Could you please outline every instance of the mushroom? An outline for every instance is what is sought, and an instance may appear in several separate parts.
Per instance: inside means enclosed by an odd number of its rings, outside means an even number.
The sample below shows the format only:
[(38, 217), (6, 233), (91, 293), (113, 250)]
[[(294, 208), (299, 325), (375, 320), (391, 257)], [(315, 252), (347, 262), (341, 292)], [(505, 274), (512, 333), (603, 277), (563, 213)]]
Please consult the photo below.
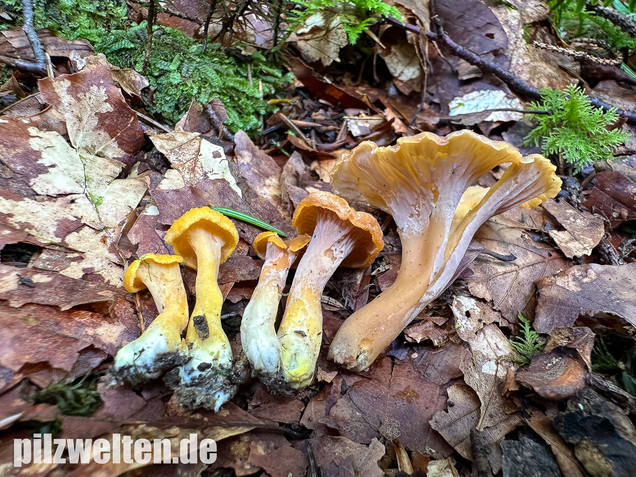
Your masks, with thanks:
[(321, 299), (324, 287), (339, 265), (356, 268), (369, 266), (383, 247), (382, 232), (376, 220), (369, 214), (353, 210), (344, 199), (327, 192), (316, 192), (307, 196), (299, 203), (292, 219), (292, 223), (300, 234), (312, 234), (311, 239), (298, 265), (290, 290), (284, 315), (278, 331), (281, 348), (282, 372), (280, 392), (303, 388), (311, 383), (320, 348), (322, 336), (322, 318)]
[(132, 294), (148, 288), (160, 313), (140, 337), (120, 349), (115, 357), (115, 362), (109, 371), (116, 380), (129, 382), (133, 385), (158, 377), (166, 370), (184, 363), (187, 359), (187, 349), (181, 338), (181, 334), (188, 324), (188, 309), (186, 292), (182, 281), (179, 264), (183, 260), (181, 256), (167, 255), (145, 254), (129, 266), (124, 275), (124, 287)]
[[(333, 189), (349, 200), (362, 202), (379, 208), (393, 216), (402, 242), (402, 264), (395, 283), (368, 304), (351, 315), (340, 328), (330, 346), (329, 357), (349, 369), (362, 370), (368, 368), (382, 350), (389, 345), (426, 305), (440, 294), (453, 280), (471, 240), (478, 228), (491, 217), (519, 205), (529, 208), (557, 195), (562, 182), (555, 174), (555, 167), (541, 155), (522, 156), (516, 148), (504, 142), (490, 140), (466, 129), (442, 137), (429, 133), (399, 139), (394, 147), (377, 147), (373, 142), (364, 142), (337, 163), (332, 172)], [(493, 168), (506, 163), (510, 164), (499, 180), (490, 188), (468, 187)]]
[(167, 374), (165, 381), (174, 389), (180, 404), (193, 409), (199, 407), (218, 410), (221, 405), (232, 397), (237, 389), (236, 375), (233, 371), (233, 356), (229, 340), (222, 328), (220, 315), (223, 301), (223, 296), (217, 282), (219, 266), (228, 259), (238, 243), (238, 233), (232, 221), (222, 214), (207, 207), (191, 209), (174, 222), (166, 234), (165, 241), (173, 247), (176, 253), (182, 256), (184, 265), (197, 270), (195, 288), (196, 300), (186, 334), (186, 342), (189, 349), (190, 361)]
[(259, 281), (243, 314), (241, 325), (241, 340), (243, 349), (253, 369), (253, 374), (258, 377), (269, 387), (277, 388), (276, 380), (280, 379), (281, 367), (281, 347), (275, 329), (275, 324), (279, 303), (286, 281), (289, 270), (302, 250), (306, 246), (310, 239), (309, 235), (302, 235), (290, 240), (284, 240), (274, 232), (263, 232), (254, 239), (253, 247), (259, 257), (265, 260), (261, 272)]

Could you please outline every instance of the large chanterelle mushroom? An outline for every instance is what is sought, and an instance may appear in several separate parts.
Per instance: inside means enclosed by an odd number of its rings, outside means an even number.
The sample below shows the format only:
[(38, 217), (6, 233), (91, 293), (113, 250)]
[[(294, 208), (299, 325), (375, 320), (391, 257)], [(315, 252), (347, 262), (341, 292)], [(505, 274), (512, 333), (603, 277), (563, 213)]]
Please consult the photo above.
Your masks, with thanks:
[[(394, 147), (379, 147), (371, 142), (363, 142), (337, 164), (332, 173), (332, 186), (336, 192), (349, 200), (362, 202), (380, 208), (394, 217), (402, 243), (402, 265), (395, 283), (371, 302), (350, 316), (340, 328), (331, 345), (329, 355), (334, 361), (354, 370), (365, 370), (375, 359), (424, 308), (450, 284), (475, 232), (486, 220), (515, 206), (532, 207), (557, 195), (562, 182), (555, 174), (555, 167), (544, 157), (536, 154), (524, 157), (512, 146), (504, 142), (491, 140), (466, 130), (443, 137), (430, 133), (400, 139)], [(478, 179), (495, 167), (508, 162), (509, 167), (491, 188), (471, 187)]]

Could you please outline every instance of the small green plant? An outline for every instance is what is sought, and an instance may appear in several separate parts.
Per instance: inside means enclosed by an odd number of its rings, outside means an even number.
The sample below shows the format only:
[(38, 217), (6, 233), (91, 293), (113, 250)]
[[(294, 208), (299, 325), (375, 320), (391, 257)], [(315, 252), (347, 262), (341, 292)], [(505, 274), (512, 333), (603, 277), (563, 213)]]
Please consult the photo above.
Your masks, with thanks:
[(629, 135), (619, 129), (607, 129), (618, 121), (618, 115), (614, 109), (606, 112), (592, 106), (589, 99), (582, 89), (570, 84), (564, 91), (545, 89), (541, 91), (541, 101), (530, 103), (531, 109), (545, 113), (532, 115), (539, 123), (525, 138), (525, 143), (540, 146), (544, 155), (557, 155), (559, 159), (572, 167), (574, 173), (578, 173), (586, 166), (596, 161), (611, 159), (616, 148), (627, 140)]
[(636, 351), (633, 347), (628, 349), (618, 358), (609, 349), (604, 339), (599, 337), (593, 349), (592, 358), (592, 367), (594, 371), (608, 376), (632, 395), (636, 395)]
[(524, 366), (530, 363), (533, 357), (541, 353), (544, 347), (545, 343), (541, 341), (540, 335), (533, 328), (529, 320), (524, 317), (521, 313), (518, 313), (518, 320), (520, 327), (520, 331), (519, 335), (509, 340), (511, 345), (517, 353), (511, 357), (513, 361), (521, 366)]
[(49, 386), (37, 392), (34, 397), (34, 403), (42, 403), (55, 404), (63, 415), (88, 416), (94, 413), (102, 404), (101, 396), (97, 390), (98, 379), (95, 376), (88, 378), (86, 376), (74, 383), (67, 383), (63, 381)]
[(402, 18), (400, 12), (396, 7), (379, 0), (351, 0), (347, 1), (337, 0), (299, 0), (292, 2), (305, 9), (300, 10), (294, 9), (290, 19), (289, 31), (292, 31), (304, 24), (307, 19), (313, 15), (325, 12), (334, 12), (340, 19), (342, 27), (348, 37), (348, 40), (352, 45), (356, 43), (360, 35), (381, 17), (385, 17), (392, 16), (398, 19)]

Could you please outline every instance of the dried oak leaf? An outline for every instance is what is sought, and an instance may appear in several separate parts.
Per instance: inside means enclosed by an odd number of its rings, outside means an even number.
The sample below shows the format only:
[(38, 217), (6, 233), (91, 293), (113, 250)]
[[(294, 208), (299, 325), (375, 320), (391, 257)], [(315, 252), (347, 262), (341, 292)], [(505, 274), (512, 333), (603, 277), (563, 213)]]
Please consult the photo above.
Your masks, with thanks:
[(503, 255), (512, 255), (517, 258), (512, 261), (504, 261), (488, 255), (480, 255), (468, 267), (471, 273), (466, 279), (471, 295), (493, 302), (494, 308), (500, 311), (505, 319), (512, 323), (516, 322), (517, 313), (521, 312), (528, 316), (533, 308), (535, 288), (534, 281), (568, 268), (569, 264), (557, 251), (547, 245), (533, 241), (526, 230), (528, 226), (519, 222), (508, 219), (506, 213), (490, 220), (480, 228), (475, 237), (487, 250)]
[(590, 255), (592, 251), (601, 240), (605, 233), (604, 221), (600, 218), (584, 210), (577, 210), (565, 201), (550, 200), (540, 205), (554, 217), (564, 230), (549, 230), (548, 233), (556, 243), (567, 258), (580, 257), (586, 255)]
[(632, 326), (636, 326), (636, 296), (633, 292), (636, 288), (636, 262), (620, 266), (592, 264), (578, 265), (558, 274), (537, 281), (538, 299), (533, 326), (539, 333), (550, 333), (556, 328), (571, 327), (580, 315), (595, 315), (601, 313), (609, 313), (627, 320)]

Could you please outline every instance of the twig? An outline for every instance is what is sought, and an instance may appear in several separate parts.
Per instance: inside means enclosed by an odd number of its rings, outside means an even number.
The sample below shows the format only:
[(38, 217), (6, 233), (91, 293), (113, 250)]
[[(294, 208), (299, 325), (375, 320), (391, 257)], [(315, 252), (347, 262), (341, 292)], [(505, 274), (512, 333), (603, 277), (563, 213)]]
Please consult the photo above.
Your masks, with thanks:
[(216, 8), (218, 0), (211, 0), (209, 5), (208, 10), (204, 24), (203, 37), (202, 52), (205, 53), (207, 48), (208, 41), (208, 37), (209, 25), (213, 14)]
[(602, 4), (595, 5), (588, 1), (585, 8), (594, 12), (599, 16), (608, 20), (628, 34), (633, 37), (636, 37), (636, 24), (627, 17), (619, 12), (613, 9), (603, 7)]
[(221, 136), (225, 139), (231, 142), (234, 142), (234, 136), (226, 126), (225, 126), (212, 107), (211, 103), (204, 104), (204, 110), (210, 121), (215, 128), (217, 128)]
[[(533, 100), (540, 100), (540, 94), (539, 89), (532, 85), (527, 83), (512, 73), (503, 69), (495, 63), (485, 60), (473, 52), (454, 42), (444, 31), (439, 18), (434, 18), (432, 21), (436, 27), (437, 33), (430, 31), (425, 32), (426, 36), (431, 40), (437, 41), (443, 44), (447, 47), (457, 56), (488, 73), (491, 73), (502, 81), (515, 93), (526, 99)], [(597, 97), (589, 96), (590, 102), (593, 106), (605, 110), (616, 109), (617, 114), (625, 117), (630, 124), (636, 124), (636, 112), (616, 108), (606, 103)], [(421, 34), (421, 29), (416, 25), (406, 24), (402, 24), (399, 20), (389, 17), (388, 21), (392, 24), (417, 34)]]
[[(28, 62), (24, 62), (22, 68), (27, 69), (25, 66), (29, 65), (30, 71), (46, 74), (46, 59), (43, 46), (34, 28), (34, 14), (32, 0), (22, 0), (23, 8), (23, 17), (24, 21), (23, 30), (32, 48), (35, 60), (35, 64)], [(22, 61), (17, 59), (16, 63)]]
[(166, 126), (165, 126), (151, 118), (137, 111), (135, 111), (137, 116), (144, 121), (158, 128), (159, 128), (165, 132), (168, 133), (172, 132), (172, 130)]

